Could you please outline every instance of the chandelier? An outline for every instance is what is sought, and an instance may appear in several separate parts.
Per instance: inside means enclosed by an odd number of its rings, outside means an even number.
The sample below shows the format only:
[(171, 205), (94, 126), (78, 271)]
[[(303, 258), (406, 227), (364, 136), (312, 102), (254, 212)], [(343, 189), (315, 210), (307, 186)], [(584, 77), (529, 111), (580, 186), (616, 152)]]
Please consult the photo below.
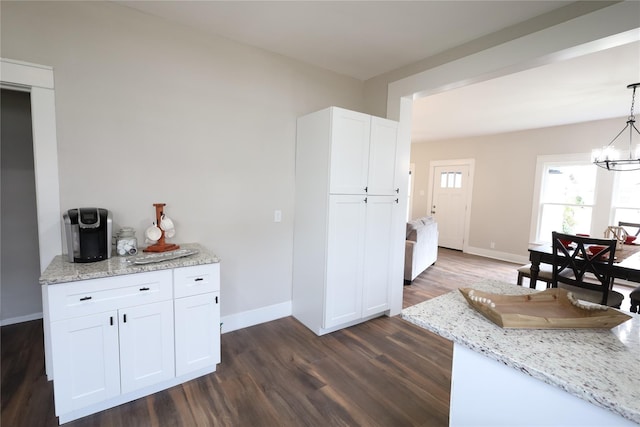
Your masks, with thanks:
[[(610, 143), (601, 149), (594, 150), (592, 154), (592, 160), (594, 164), (605, 169), (615, 171), (625, 171), (640, 170), (640, 143), (633, 144), (634, 132), (640, 136), (640, 132), (635, 124), (634, 108), (636, 88), (640, 86), (640, 83), (633, 83), (626, 87), (633, 90), (630, 114), (628, 118), (625, 126)], [(617, 149), (613, 146), (616, 141), (628, 129), (629, 136), (628, 147), (621, 149)]]

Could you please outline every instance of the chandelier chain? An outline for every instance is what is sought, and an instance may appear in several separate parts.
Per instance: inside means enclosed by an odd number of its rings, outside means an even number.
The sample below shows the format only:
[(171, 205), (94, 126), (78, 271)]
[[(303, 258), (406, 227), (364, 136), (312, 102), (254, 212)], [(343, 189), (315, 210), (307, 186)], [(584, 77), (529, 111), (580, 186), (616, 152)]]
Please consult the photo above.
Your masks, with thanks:
[(635, 95), (637, 85), (633, 85), (632, 100), (630, 114), (630, 119), (634, 119), (634, 113)]

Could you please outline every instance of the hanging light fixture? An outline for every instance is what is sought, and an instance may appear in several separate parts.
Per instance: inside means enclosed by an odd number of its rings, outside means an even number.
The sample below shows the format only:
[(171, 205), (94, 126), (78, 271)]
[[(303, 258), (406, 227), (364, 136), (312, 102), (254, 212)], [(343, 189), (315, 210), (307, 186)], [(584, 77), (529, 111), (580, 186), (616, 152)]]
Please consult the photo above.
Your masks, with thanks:
[[(640, 83), (633, 83), (626, 87), (633, 90), (630, 115), (627, 120), (626, 125), (616, 136), (610, 143), (601, 149), (594, 150), (592, 154), (592, 160), (594, 164), (608, 170), (617, 171), (625, 171), (640, 170), (640, 142), (633, 143), (634, 133), (640, 135), (640, 132), (635, 124), (634, 108), (636, 87), (640, 87)], [(629, 138), (628, 147), (621, 149), (617, 149), (613, 146), (616, 141), (628, 128)]]

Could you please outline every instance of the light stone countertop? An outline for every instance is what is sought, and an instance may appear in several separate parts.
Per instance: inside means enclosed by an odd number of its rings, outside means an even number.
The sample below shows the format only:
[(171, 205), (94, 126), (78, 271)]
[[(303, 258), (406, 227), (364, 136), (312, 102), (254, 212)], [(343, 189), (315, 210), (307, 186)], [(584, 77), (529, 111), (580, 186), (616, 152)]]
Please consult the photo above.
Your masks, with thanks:
[[(89, 263), (70, 263), (66, 255), (60, 255), (56, 256), (42, 274), (39, 280), (40, 285), (50, 285), (61, 283), (100, 278), (169, 269), (206, 264), (218, 263), (219, 259), (200, 244), (194, 243), (179, 243), (179, 250), (194, 250), (198, 253), (183, 257), (161, 262), (145, 264), (134, 264), (129, 261), (135, 257), (126, 257), (115, 255), (106, 260)], [(150, 254), (142, 252), (138, 255), (146, 255)]]
[[(480, 314), (467, 303), (458, 290), (402, 310), (402, 317), (406, 320), (551, 385), (556, 386), (595, 405), (602, 407), (640, 424), (640, 315), (631, 314), (633, 318), (612, 329), (503, 329)], [(537, 291), (502, 282), (488, 280), (469, 287), (498, 294), (519, 295)]]

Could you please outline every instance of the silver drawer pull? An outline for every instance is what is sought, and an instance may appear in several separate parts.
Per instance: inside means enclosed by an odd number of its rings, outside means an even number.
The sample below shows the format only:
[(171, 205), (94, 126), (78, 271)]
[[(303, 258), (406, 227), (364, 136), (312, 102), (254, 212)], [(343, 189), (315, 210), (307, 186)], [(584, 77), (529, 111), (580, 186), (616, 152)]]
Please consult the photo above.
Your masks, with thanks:
[(92, 299), (92, 297), (90, 296), (86, 296), (82, 298), (80, 298), (80, 301), (84, 301)]
[(151, 289), (148, 287), (143, 287), (138, 290), (140, 291), (148, 291)]

